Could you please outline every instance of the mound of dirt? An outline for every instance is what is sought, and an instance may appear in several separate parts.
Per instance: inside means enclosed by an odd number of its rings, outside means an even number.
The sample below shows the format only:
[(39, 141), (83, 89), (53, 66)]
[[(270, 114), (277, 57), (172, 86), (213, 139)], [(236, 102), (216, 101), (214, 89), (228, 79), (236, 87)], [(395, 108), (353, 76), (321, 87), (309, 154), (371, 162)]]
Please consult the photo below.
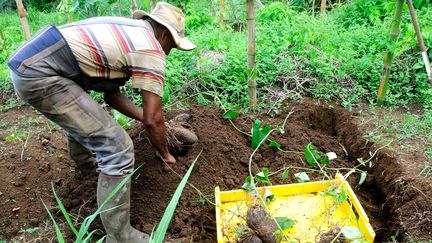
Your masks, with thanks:
[[(136, 165), (143, 165), (132, 178), (132, 195), (131, 222), (136, 228), (150, 232), (159, 221), (181, 178), (197, 155), (202, 152), (188, 181), (213, 202), (214, 189), (217, 185), (223, 190), (240, 189), (248, 173), (249, 156), (253, 151), (250, 147), (250, 138), (236, 129), (249, 133), (255, 118), (248, 114), (235, 118), (234, 122), (237, 128), (233, 127), (228, 120), (221, 118), (221, 111), (213, 107), (194, 105), (186, 111), (171, 111), (166, 114), (168, 119), (184, 112), (191, 114), (190, 124), (199, 140), (188, 152), (177, 156), (178, 162), (170, 167), (163, 164), (156, 156), (141, 127), (137, 123), (130, 132), (136, 150)], [(47, 216), (40, 202), (39, 197), (52, 206), (56, 205), (49, 188), (53, 180), (59, 195), (68, 210), (81, 217), (92, 213), (96, 208), (96, 174), (83, 178), (75, 178), (72, 164), (65, 156), (65, 146), (63, 138), (58, 138), (62, 131), (55, 131), (48, 135), (55, 149), (51, 150), (52, 156), (42, 160), (43, 152), (47, 149), (32, 139), (27, 156), (33, 157), (24, 163), (17, 164), (17, 159), (3, 149), (0, 159), (0, 173), (7, 175), (7, 179), (0, 179), (0, 187), (2, 203), (0, 210), (0, 238), (9, 239), (17, 235), (22, 224), (29, 223), (33, 226), (40, 225)], [(358, 165), (357, 158), (369, 159), (371, 152), (378, 150), (376, 146), (364, 140), (351, 113), (337, 106), (317, 105), (312, 100), (306, 100), (301, 103), (292, 102), (285, 105), (284, 109), (277, 115), (258, 115), (259, 119), (265, 124), (269, 124), (273, 127), (280, 126), (287, 120), (283, 133), (276, 131), (269, 137), (279, 142), (283, 151), (278, 151), (265, 146), (259, 149), (253, 158), (253, 171), (257, 172), (263, 167), (267, 167), (272, 173), (285, 168), (289, 173), (289, 178), (285, 180), (278, 174), (270, 178), (273, 184), (295, 183), (294, 173), (300, 172), (302, 168), (311, 168), (304, 161), (303, 150), (308, 143), (312, 142), (317, 149), (324, 152), (335, 152), (339, 157), (331, 161), (329, 173), (334, 176), (338, 167), (340, 172), (346, 173), (348, 168)], [(432, 217), (431, 189), (430, 184), (406, 173), (406, 168), (386, 149), (378, 151), (372, 160), (372, 168), (360, 167), (368, 172), (368, 176), (362, 187), (356, 187), (359, 177), (356, 173), (347, 178), (355, 188), (377, 234), (377, 241), (387, 241), (395, 234), (400, 242), (409, 239), (431, 239)], [(169, 237), (187, 242), (216, 242), (215, 210), (214, 206), (207, 202), (190, 186), (186, 185), (169, 228)], [(322, 176), (316, 173), (308, 173), (311, 180), (322, 180)], [(28, 201), (29, 197), (25, 193), (27, 187), (31, 188), (31, 196), (34, 200)], [(11, 182), (22, 180), (20, 188)], [(100, 222), (96, 222), (95, 227), (102, 228)], [(5, 203), (6, 199), (16, 201), (12, 203)], [(17, 157), (19, 146), (14, 151)], [(13, 190), (19, 188), (19, 194)], [(21, 207), (17, 212), (14, 207)], [(49, 168), (46, 173), (43, 168)], [(290, 111), (294, 112), (287, 117)]]

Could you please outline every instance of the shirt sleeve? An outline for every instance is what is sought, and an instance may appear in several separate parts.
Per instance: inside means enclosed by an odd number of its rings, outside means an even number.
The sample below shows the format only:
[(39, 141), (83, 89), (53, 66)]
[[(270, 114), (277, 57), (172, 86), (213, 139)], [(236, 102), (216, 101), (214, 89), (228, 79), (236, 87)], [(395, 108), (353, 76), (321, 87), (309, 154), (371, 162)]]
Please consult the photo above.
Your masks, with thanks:
[(132, 88), (137, 88), (151, 92), (163, 97), (163, 87), (165, 76), (166, 56), (163, 52), (155, 50), (137, 50), (127, 53), (125, 57), (127, 63), (126, 67), (131, 75)]

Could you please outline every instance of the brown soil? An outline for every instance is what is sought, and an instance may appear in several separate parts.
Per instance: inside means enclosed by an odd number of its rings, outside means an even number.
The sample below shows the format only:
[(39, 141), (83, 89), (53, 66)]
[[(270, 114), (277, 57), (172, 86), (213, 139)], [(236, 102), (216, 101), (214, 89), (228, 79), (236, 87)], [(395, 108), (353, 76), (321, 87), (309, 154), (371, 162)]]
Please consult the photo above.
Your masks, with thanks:
[[(46, 236), (19, 233), (20, 229), (27, 229), (38, 226), (42, 229), (48, 217), (41, 202), (41, 198), (49, 207), (54, 207), (55, 203), (51, 190), (52, 182), (66, 208), (81, 219), (96, 210), (96, 173), (83, 179), (75, 176), (73, 164), (68, 158), (62, 131), (26, 106), (0, 113), (1, 125), (0, 138), (9, 135), (11, 128), (22, 124), (23, 128), (30, 127), (32, 132), (24, 156), (24, 162), (20, 161), (21, 145), (15, 141), (1, 141), (0, 157), (0, 240), (18, 239), (24, 241)], [(192, 116), (190, 123), (199, 139), (189, 152), (178, 156), (178, 162), (172, 167), (173, 171), (158, 160), (140, 126), (136, 125), (130, 133), (135, 144), (136, 156), (136, 165), (144, 164), (133, 177), (131, 222), (136, 227), (149, 233), (160, 219), (180, 180), (178, 175), (183, 175), (197, 155), (202, 152), (188, 180), (212, 201), (215, 186), (220, 186), (222, 190), (239, 189), (248, 173), (248, 161), (251, 153), (250, 138), (242, 134), (220, 116), (221, 111), (211, 107), (192, 105), (188, 111)], [(329, 168), (341, 168), (339, 172), (346, 173), (345, 169), (358, 165), (357, 158), (369, 159), (371, 154), (380, 147), (365, 140), (351, 113), (343, 108), (319, 105), (307, 99), (302, 103), (289, 102), (281, 113), (273, 116), (265, 115), (259, 116), (263, 123), (269, 123), (274, 127), (283, 123), (289, 111), (294, 111), (287, 121), (284, 134), (274, 131), (270, 138), (278, 141), (286, 152), (276, 151), (266, 147), (259, 149), (253, 159), (253, 169), (256, 173), (261, 167), (267, 167), (273, 172), (287, 167), (290, 176), (288, 180), (282, 181), (280, 174), (271, 177), (273, 184), (294, 183), (293, 174), (302, 170), (289, 167), (312, 168), (306, 164), (301, 153), (310, 141), (317, 149), (326, 152), (332, 151), (339, 155), (337, 159), (330, 162)], [(368, 171), (367, 181), (360, 187), (355, 187), (360, 177), (355, 173), (348, 178), (366, 211), (377, 234), (377, 242), (388, 241), (393, 236), (399, 241), (432, 239), (432, 191), (430, 179), (418, 176), (418, 171), (412, 171), (391, 151), (381, 148), (371, 160), (372, 168), (360, 168)], [(199, 194), (190, 186), (186, 185), (169, 228), (169, 237), (187, 242), (216, 242), (215, 210), (213, 206), (200, 199)], [(251, 115), (243, 115), (233, 120), (237, 127), (244, 132), (249, 132), (254, 119)], [(324, 179), (319, 174), (308, 173), (312, 180)], [(182, 111), (167, 112), (167, 117), (171, 118)], [(59, 221), (62, 217), (52, 209)], [(101, 228), (101, 224), (97, 221), (94, 227)], [(332, 176), (336, 170), (328, 170)], [(33, 123), (27, 119), (36, 119)]]

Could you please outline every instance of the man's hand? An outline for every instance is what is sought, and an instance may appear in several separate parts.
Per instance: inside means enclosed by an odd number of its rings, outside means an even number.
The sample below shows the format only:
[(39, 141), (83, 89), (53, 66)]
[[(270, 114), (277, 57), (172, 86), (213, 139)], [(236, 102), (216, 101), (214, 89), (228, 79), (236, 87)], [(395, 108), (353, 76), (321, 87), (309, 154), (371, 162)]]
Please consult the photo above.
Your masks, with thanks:
[(167, 163), (172, 164), (176, 162), (176, 160), (170, 153), (168, 149), (167, 143), (165, 122), (162, 111), (162, 101), (161, 97), (153, 93), (144, 90), (142, 91), (143, 115), (143, 121), (142, 121), (144, 125), (151, 143), (154, 147), (159, 155), (160, 158)]
[(169, 152), (166, 157), (165, 155), (165, 158), (161, 156), (159, 152), (156, 151), (156, 156), (164, 162), (166, 162), (168, 164), (173, 164), (177, 161), (176, 160), (174, 156), (172, 156)]

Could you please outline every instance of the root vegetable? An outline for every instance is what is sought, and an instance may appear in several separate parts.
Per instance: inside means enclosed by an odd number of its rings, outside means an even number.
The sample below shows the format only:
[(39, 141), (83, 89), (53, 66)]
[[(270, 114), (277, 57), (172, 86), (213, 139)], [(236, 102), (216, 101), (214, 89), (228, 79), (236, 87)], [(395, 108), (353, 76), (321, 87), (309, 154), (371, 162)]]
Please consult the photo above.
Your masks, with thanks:
[(277, 241), (277, 239), (275, 235), (274, 236), (274, 232), (278, 229), (276, 223), (272, 220), (268, 220), (266, 221), (261, 223), (257, 230), (258, 235), (262, 241), (264, 243), (276, 243)]
[(260, 206), (258, 205), (253, 205), (255, 206), (250, 207), (247, 212), (247, 225), (254, 230), (259, 228), (260, 225), (264, 222), (266, 214), (265, 210)]

